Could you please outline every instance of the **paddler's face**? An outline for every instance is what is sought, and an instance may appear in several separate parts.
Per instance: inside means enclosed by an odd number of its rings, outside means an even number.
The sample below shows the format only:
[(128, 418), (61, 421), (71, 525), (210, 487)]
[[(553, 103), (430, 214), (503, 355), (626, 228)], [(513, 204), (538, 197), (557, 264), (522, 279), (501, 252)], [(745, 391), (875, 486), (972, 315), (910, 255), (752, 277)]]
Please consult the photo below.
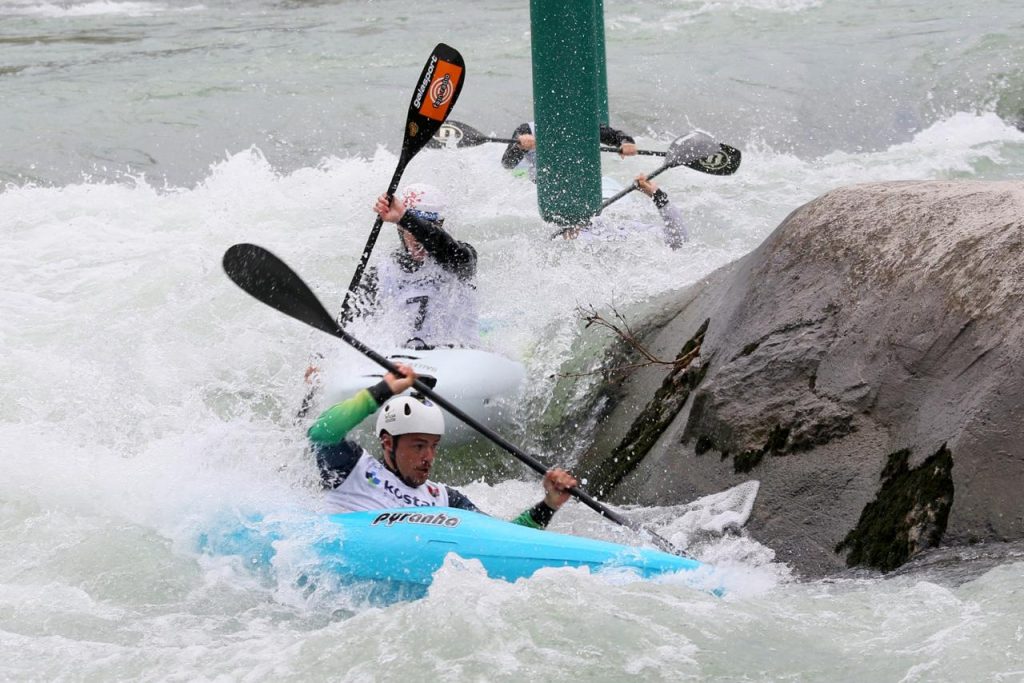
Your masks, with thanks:
[(409, 231), (399, 228), (399, 231), (407, 252), (412, 259), (417, 262), (421, 262), (425, 259), (426, 252), (424, 248), (412, 235)]
[[(437, 435), (425, 434), (404, 434), (398, 440), (397, 447), (394, 452), (393, 464), (404, 480), (414, 486), (422, 485), (428, 479), (441, 437)], [(390, 435), (384, 433), (381, 438), (385, 453), (391, 453), (392, 443)]]

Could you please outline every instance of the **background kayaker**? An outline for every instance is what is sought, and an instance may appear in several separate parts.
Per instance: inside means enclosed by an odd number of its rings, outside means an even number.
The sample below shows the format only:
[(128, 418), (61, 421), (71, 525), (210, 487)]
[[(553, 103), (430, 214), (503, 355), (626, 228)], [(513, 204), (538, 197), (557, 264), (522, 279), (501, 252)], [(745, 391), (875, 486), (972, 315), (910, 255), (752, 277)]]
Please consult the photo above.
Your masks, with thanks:
[[(678, 249), (688, 240), (688, 234), (679, 211), (670, 204), (668, 195), (644, 174), (635, 177), (639, 189), (652, 198), (663, 222), (662, 235), (667, 245), (673, 250)], [(526, 172), (532, 181), (536, 183), (536, 140), (533, 122), (520, 124), (513, 133), (514, 142), (508, 144), (500, 162), (506, 168)], [(567, 239), (574, 239), (581, 236), (604, 240), (623, 239), (631, 233), (651, 229), (650, 225), (637, 221), (611, 220), (598, 215), (587, 226), (563, 231), (562, 236)], [(637, 148), (634, 139), (623, 131), (603, 125), (599, 128), (601, 144), (617, 147), (621, 157), (637, 155)]]
[(636, 176), (635, 181), (640, 191), (652, 198), (653, 202), (663, 221), (663, 236), (666, 243), (671, 249), (679, 249), (688, 239), (688, 233), (679, 210), (670, 204), (668, 194), (653, 181), (648, 179), (646, 174), (641, 173)]
[[(353, 294), (352, 318), (373, 319), (376, 327), (394, 334), (394, 343), (416, 351), (440, 347), (459, 348), (475, 348), (480, 345), (479, 318), (476, 304), (475, 285), (477, 255), (473, 245), (455, 239), (444, 229), (447, 201), (443, 193), (435, 186), (425, 183), (415, 183), (407, 186), (389, 203), (385, 194), (379, 197), (372, 208), (383, 220), (397, 225), (400, 244), (382, 263), (369, 267)], [(303, 378), (310, 387), (296, 416), (303, 418), (314, 403), (321, 353), (313, 353)]]
[[(429, 475), (444, 429), (444, 418), (441, 409), (426, 399), (411, 395), (398, 395), (411, 387), (417, 375), (410, 366), (399, 364), (403, 377), (386, 374), (382, 381), (333, 406), (319, 416), (307, 433), (315, 454), (324, 488), (327, 513), (419, 506), (444, 506), (473, 511), (480, 511), (467, 497), (456, 489), (429, 480)], [(554, 514), (570, 497), (569, 489), (577, 485), (576, 479), (564, 469), (552, 468), (543, 477), (544, 499), (514, 519), (513, 523), (535, 528), (545, 528)], [(382, 405), (375, 428), (383, 453), (383, 461), (377, 460), (354, 441), (346, 438), (349, 431), (378, 409)]]
[(357, 316), (381, 317), (385, 329), (394, 330), (407, 347), (421, 350), (440, 346), (453, 347), (474, 347), (480, 345), (475, 290), (477, 255), (474, 247), (451, 236), (444, 228), (447, 202), (442, 192), (431, 184), (419, 183), (408, 186), (389, 203), (385, 194), (378, 197), (373, 209), (383, 220), (397, 225), (401, 245), (384, 262), (369, 269), (356, 293), (354, 310)]
[[(624, 220), (603, 215), (594, 216), (586, 225), (567, 228), (556, 234), (564, 239), (575, 239), (609, 241), (623, 240), (636, 233), (655, 229), (654, 225), (636, 220)], [(637, 186), (643, 193), (652, 198), (662, 220), (661, 231), (664, 241), (673, 250), (679, 249), (688, 239), (688, 233), (682, 216), (678, 209), (671, 205), (666, 192), (644, 174), (637, 174), (635, 181)]]
[[(515, 169), (526, 172), (532, 181), (536, 183), (536, 140), (533, 121), (519, 125), (512, 134), (514, 142), (509, 143), (502, 157), (501, 162), (506, 169)], [(605, 125), (600, 125), (600, 142), (606, 145), (617, 147), (621, 157), (637, 155), (637, 147), (633, 138), (622, 131)]]
[[(672, 205), (666, 192), (644, 174), (638, 174), (635, 179), (637, 187), (645, 194), (651, 197), (662, 220), (661, 233), (666, 244), (673, 250), (679, 249), (688, 239), (688, 233), (682, 216), (678, 209)], [(629, 235), (654, 229), (654, 225), (640, 221), (606, 217), (602, 214), (594, 217), (585, 226), (564, 230), (561, 236), (566, 239), (592, 239), (613, 241), (626, 239)]]

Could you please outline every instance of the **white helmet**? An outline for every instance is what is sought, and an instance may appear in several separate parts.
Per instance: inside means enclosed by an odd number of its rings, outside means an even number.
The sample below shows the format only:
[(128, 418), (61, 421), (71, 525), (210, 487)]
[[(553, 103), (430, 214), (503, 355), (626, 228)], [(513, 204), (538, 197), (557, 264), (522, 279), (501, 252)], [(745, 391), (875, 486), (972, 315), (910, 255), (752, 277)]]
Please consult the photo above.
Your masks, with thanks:
[(440, 408), (425, 398), (419, 398), (407, 395), (401, 395), (389, 399), (382, 407), (376, 421), (376, 432), (379, 436), (384, 430), (393, 436), (415, 433), (431, 434), (440, 436), (444, 434), (444, 421), (443, 414)]
[(405, 187), (402, 192), (402, 198), (404, 206), (407, 210), (414, 210), (420, 212), (437, 214), (438, 218), (444, 218), (447, 210), (447, 200), (443, 193), (435, 186), (424, 183), (414, 183)]

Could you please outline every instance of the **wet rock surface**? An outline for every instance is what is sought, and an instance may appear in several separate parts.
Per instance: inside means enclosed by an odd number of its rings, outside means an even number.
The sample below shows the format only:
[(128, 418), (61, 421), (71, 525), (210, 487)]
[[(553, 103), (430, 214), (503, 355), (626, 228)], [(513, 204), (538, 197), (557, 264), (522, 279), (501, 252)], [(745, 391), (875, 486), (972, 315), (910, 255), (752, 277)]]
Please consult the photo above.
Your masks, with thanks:
[(932, 181), (871, 184), (837, 189), (795, 210), (755, 252), (661, 302), (658, 325), (638, 323), (644, 346), (665, 359), (690, 354), (685, 367), (649, 366), (633, 372), (616, 391), (578, 468), (591, 490), (614, 501), (658, 505), (676, 504), (756, 478), (762, 485), (747, 529), (805, 575), (825, 575), (852, 565), (891, 571), (930, 547), (1024, 539), (1024, 449), (1019, 426), (1024, 416), (1024, 183)]

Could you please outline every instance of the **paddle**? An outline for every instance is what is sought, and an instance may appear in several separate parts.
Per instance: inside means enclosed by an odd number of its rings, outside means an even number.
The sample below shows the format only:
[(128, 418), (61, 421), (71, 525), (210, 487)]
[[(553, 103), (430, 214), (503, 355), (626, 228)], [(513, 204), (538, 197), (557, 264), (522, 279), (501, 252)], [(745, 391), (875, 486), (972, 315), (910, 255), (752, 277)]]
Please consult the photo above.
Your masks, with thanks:
[[(302, 279), (282, 261), (264, 248), (251, 244), (235, 244), (226, 251), (223, 258), (223, 266), (230, 279), (256, 299), (281, 312), (342, 340), (390, 372), (400, 376), (398, 368), (385, 358), (346, 332), (327, 311)], [(413, 385), (418, 391), (541, 475), (548, 471), (541, 463), (474, 419), (437, 393), (418, 378)], [(685, 553), (675, 548), (668, 540), (628, 519), (594, 499), (575, 486), (569, 492), (584, 504), (615, 523), (649, 535), (663, 551), (687, 557)]]
[[(735, 172), (741, 161), (741, 153), (736, 149), (715, 141), (710, 135), (702, 131), (694, 131), (673, 141), (666, 154), (666, 159), (659, 168), (646, 176), (650, 179), (673, 167), (695, 163), (703, 164), (725, 170), (715, 175), (727, 175)], [(595, 215), (599, 215), (610, 205), (635, 190), (639, 190), (639, 185), (635, 182), (603, 202)], [(575, 227), (569, 226), (558, 230), (551, 235), (552, 239), (560, 237)]]
[[(442, 148), (453, 147), (460, 148), (476, 146), (490, 142), (508, 144), (518, 141), (513, 138), (502, 138), (487, 136), (467, 124), (449, 119), (442, 125), (434, 136), (426, 145), (430, 148)], [(665, 156), (666, 152), (650, 150), (637, 150), (637, 155)], [(619, 153), (619, 148), (608, 146), (600, 146), (601, 151)]]
[[(409, 161), (431, 140), (433, 135), (444, 122), (459, 96), (464, 83), (464, 61), (458, 50), (440, 42), (428, 59), (421, 74), (409, 108), (400, 157), (392, 179), (386, 194), (390, 202), (398, 188), (400, 180)], [(373, 226), (342, 304), (339, 320), (344, 324), (348, 321), (350, 314), (350, 300), (358, 286), (384, 221), (378, 216)]]
[[(489, 142), (510, 144), (517, 141), (515, 139), (490, 137), (464, 123), (448, 119), (428, 142), (426, 147), (435, 148), (454, 147), (459, 148), (476, 146)], [(719, 142), (720, 147), (716, 149), (710, 147), (706, 155), (688, 160), (682, 163), (691, 169), (713, 175), (730, 175), (738, 169), (741, 155), (738, 149)], [(659, 156), (666, 157), (670, 152), (651, 150), (637, 150), (638, 155)], [(618, 148), (602, 145), (601, 151), (619, 153)]]
[[(673, 141), (670, 146), (662, 166), (647, 175), (648, 180), (671, 168), (696, 163), (712, 168), (720, 169), (713, 174), (726, 175), (734, 173), (740, 165), (741, 157), (739, 150), (717, 142), (708, 134), (702, 131), (694, 131)], [(611, 204), (633, 191), (639, 189), (639, 185), (636, 182), (604, 201), (597, 213), (598, 215)]]

